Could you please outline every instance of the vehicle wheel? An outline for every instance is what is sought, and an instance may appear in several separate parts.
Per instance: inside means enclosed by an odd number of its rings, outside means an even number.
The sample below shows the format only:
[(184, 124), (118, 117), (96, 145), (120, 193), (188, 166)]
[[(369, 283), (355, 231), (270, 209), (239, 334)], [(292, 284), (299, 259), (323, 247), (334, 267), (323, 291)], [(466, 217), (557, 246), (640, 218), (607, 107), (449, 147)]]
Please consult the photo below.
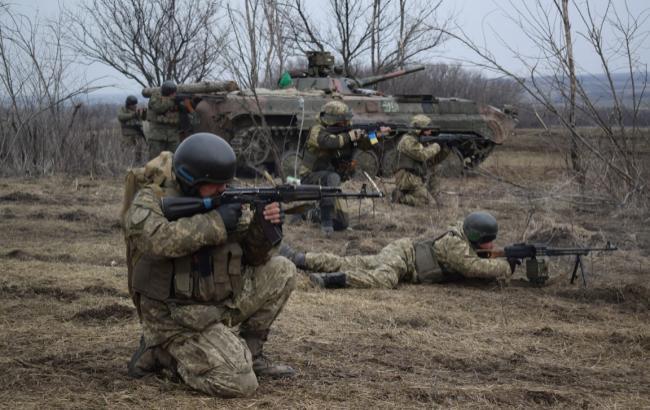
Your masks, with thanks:
[(271, 139), (265, 130), (260, 127), (253, 126), (240, 130), (232, 139), (230, 143), (237, 155), (238, 160), (241, 164), (245, 164), (256, 167), (261, 166), (269, 157), (272, 146), (268, 143)]
[[(299, 170), (302, 160), (302, 156), (294, 150), (289, 150), (284, 153), (281, 158), (281, 168), (285, 179), (289, 176), (298, 177)], [(294, 175), (294, 170), (296, 171), (295, 174), (297, 175)], [(297, 164), (297, 169), (295, 168)]]
[(398, 153), (396, 148), (397, 147), (393, 146), (386, 149), (383, 154), (381, 161), (381, 173), (383, 177), (392, 177), (395, 171), (397, 165)]
[(367, 172), (369, 176), (373, 177), (379, 174), (380, 167), (380, 163), (378, 158), (376, 154), (372, 151), (356, 150), (353, 155), (353, 160), (355, 160), (357, 164), (355, 173), (353, 179), (366, 180), (363, 171)]

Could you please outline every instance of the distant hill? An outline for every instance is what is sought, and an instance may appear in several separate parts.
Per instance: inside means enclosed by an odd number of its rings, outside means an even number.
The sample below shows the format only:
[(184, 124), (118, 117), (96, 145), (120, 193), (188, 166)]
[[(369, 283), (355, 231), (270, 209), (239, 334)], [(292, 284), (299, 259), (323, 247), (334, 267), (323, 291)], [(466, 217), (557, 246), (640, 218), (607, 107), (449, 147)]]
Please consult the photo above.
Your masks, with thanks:
[[(609, 81), (605, 74), (589, 74), (578, 76), (578, 80), (593, 103), (598, 106), (603, 107), (613, 106), (613, 100)], [(632, 85), (629, 74), (623, 73), (612, 73), (612, 82), (618, 96), (623, 100), (625, 104), (631, 104), (632, 100)], [(635, 75), (637, 94), (637, 99), (643, 88), (646, 81), (644, 73), (637, 72)], [(644, 104), (647, 108), (650, 104), (646, 89), (646, 92), (643, 98), (645, 102)], [(562, 98), (559, 93), (553, 97), (556, 103), (562, 102)], [(551, 77), (546, 77), (545, 81), (550, 81)]]

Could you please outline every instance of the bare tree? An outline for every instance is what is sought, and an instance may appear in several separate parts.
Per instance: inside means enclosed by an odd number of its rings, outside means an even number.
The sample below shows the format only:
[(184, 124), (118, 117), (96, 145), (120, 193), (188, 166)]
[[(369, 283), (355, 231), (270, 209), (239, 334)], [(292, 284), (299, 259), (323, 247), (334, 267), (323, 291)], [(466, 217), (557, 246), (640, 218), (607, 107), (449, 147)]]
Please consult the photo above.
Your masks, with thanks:
[(422, 57), (428, 52), (443, 43), (445, 38), (440, 29), (448, 27), (451, 17), (441, 20), (438, 11), (442, 0), (435, 3), (417, 0), (375, 0), (368, 2), (357, 0), (330, 0), (328, 4), (327, 19), (316, 22), (311, 19), (303, 0), (295, 0), (292, 7), (290, 34), (294, 50), (303, 53), (309, 50), (331, 50), (341, 59), (345, 73), (352, 74), (358, 68), (370, 65), (374, 73), (401, 67)]
[(67, 10), (66, 15), (69, 20), (69, 41), (75, 51), (92, 61), (101, 63), (113, 68), (128, 78), (136, 81), (144, 87), (158, 86), (168, 78), (180, 83), (200, 81), (214, 75), (225, 43), (226, 35), (219, 20), (220, 0), (86, 0), (78, 6), (78, 11)]
[(221, 56), (223, 64), (230, 75), (234, 76), (244, 88), (254, 89), (262, 83), (268, 86), (272, 84), (280, 72), (284, 70), (288, 56), (285, 41), (287, 34), (289, 22), (286, 18), (287, 14), (286, 7), (276, 0), (244, 0), (241, 8), (230, 5), (225, 6), (230, 36), (228, 44)]
[(64, 169), (72, 164), (79, 145), (76, 121), (81, 105), (79, 98), (97, 88), (77, 75), (72, 68), (76, 56), (67, 55), (63, 42), (65, 25), (61, 19), (47, 22), (15, 13), (7, 6), (0, 6), (3, 10), (0, 20), (0, 169), (18, 171), (30, 174), (47, 173)]
[[(593, 79), (589, 74), (579, 75), (580, 64), (573, 61), (572, 53), (567, 51), (571, 40), (568, 10), (556, 1), (550, 6), (540, 0), (521, 4), (510, 3), (506, 14), (532, 43), (538, 54), (534, 55), (517, 50), (505, 40), (500, 39), (528, 72), (524, 78), (499, 61), (487, 47), (474, 41), (459, 27), (445, 32), (473, 51), (478, 58), (473, 62), (478, 66), (497, 72), (518, 83), (527, 94), (542, 108), (553, 115), (557, 121), (567, 132), (570, 139), (575, 141), (581, 157), (580, 168), (583, 177), (591, 176), (588, 186), (601, 188), (616, 204), (627, 204), (631, 198), (643, 198), (647, 193), (646, 173), (647, 165), (641, 162), (637, 145), (642, 138), (638, 121), (647, 84), (647, 65), (639, 59), (639, 47), (647, 40), (648, 32), (644, 27), (649, 15), (648, 9), (637, 15), (631, 14), (626, 4), (617, 6), (610, 0), (598, 14), (588, 2), (572, 4), (584, 28), (578, 35), (600, 62), (605, 81), (602, 85), (600, 97), (590, 94), (584, 83)], [(616, 85), (614, 67), (625, 67), (627, 74), (622, 90)], [(577, 126), (576, 118), (597, 130)], [(601, 96), (608, 96), (609, 107), (602, 107)]]
[(245, 0), (239, 8), (227, 5), (227, 19), (229, 23), (230, 41), (222, 56), (223, 62), (227, 72), (252, 96), (255, 102), (253, 107), (243, 101), (242, 110), (249, 110), (249, 117), (245, 124), (237, 124), (241, 129), (230, 142), (240, 157), (247, 159), (248, 163), (259, 163), (270, 154), (277, 165), (280, 163), (280, 154), (272, 140), (271, 131), (263, 114), (257, 88), (261, 85), (269, 86), (275, 83), (279, 74), (284, 70), (287, 57), (287, 52), (284, 40), (288, 31), (289, 21), (285, 19), (287, 15), (286, 6), (275, 0)]

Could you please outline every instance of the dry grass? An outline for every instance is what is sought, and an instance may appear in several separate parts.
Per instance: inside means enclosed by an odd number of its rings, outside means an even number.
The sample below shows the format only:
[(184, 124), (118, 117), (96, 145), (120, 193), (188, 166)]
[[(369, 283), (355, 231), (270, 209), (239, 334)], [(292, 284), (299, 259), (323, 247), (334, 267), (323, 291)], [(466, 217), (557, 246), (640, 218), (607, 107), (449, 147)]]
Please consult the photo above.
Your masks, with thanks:
[[(521, 408), (554, 406), (568, 408), (641, 408), (650, 406), (648, 359), (650, 355), (650, 292), (647, 286), (649, 254), (647, 213), (616, 220), (603, 213), (581, 213), (549, 195), (538, 194), (563, 185), (562, 159), (537, 148), (534, 134), (495, 153), (484, 167), (494, 175), (543, 188), (535, 195), (485, 177), (446, 178), (441, 181), (443, 205), (427, 212), (377, 201), (374, 214), (369, 200), (363, 203), (361, 220), (352, 201), (354, 230), (335, 234), (333, 240), (325, 240), (305, 222), (287, 226), (287, 240), (300, 248), (326, 250), (344, 254), (375, 252), (390, 241), (403, 236), (423, 236), (442, 231), (448, 223), (477, 208), (496, 213), (502, 228), (501, 244), (550, 234), (557, 243), (599, 244), (604, 237), (618, 244), (623, 251), (588, 258), (589, 289), (568, 285), (569, 260), (554, 261), (552, 268), (558, 279), (545, 288), (531, 288), (517, 282), (503, 289), (494, 283), (464, 283), (429, 286), (405, 285), (396, 290), (359, 290), (323, 291), (312, 289), (301, 275), (299, 286), (275, 327), (267, 349), (272, 357), (284, 359), (299, 370), (299, 377), (289, 381), (263, 381), (254, 398), (230, 401), (207, 397), (164, 379), (155, 378), (133, 381), (126, 377), (126, 363), (137, 343), (139, 326), (127, 294), (125, 262), (117, 218), (121, 196), (120, 179), (95, 181), (55, 178), (36, 180), (0, 179), (0, 215), (3, 224), (0, 239), (0, 351), (0, 404), (24, 408), (63, 407), (226, 408), (415, 408), (446, 407)], [(392, 188), (390, 180), (382, 182), (388, 191)]]

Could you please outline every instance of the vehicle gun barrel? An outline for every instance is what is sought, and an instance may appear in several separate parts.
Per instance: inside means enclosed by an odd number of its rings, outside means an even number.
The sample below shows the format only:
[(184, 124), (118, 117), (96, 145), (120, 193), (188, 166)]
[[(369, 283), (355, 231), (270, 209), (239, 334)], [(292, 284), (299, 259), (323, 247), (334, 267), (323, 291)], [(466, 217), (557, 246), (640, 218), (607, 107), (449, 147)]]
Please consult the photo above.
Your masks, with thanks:
[[(202, 93), (225, 92), (235, 91), (239, 90), (239, 87), (235, 81), (229, 81), (206, 81), (194, 83), (180, 84), (177, 87), (177, 93), (187, 94)], [(149, 87), (142, 90), (142, 96), (149, 98), (155, 92), (159, 92), (161, 87)]]
[(426, 66), (420, 65), (407, 69), (403, 69), (380, 75), (366, 77), (356, 80), (358, 87), (364, 87), (378, 83), (384, 81), (406, 75), (416, 72), (424, 70)]

